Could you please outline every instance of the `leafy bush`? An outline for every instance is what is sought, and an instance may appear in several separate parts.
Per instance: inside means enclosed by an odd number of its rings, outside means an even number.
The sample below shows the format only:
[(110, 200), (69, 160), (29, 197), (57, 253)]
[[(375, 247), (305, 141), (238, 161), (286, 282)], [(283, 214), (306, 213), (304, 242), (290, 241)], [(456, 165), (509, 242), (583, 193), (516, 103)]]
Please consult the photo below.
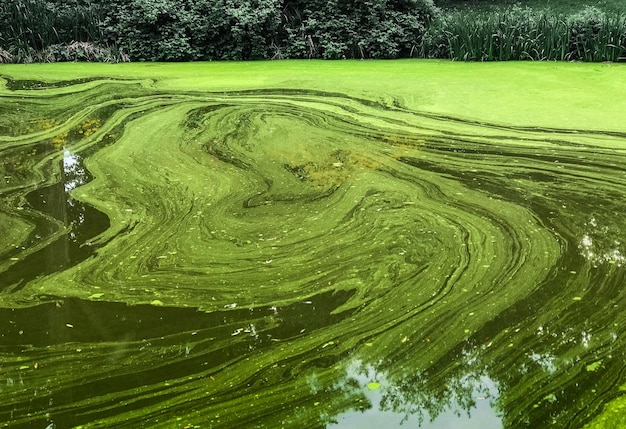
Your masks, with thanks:
[(128, 53), (129, 57), (135, 61), (184, 61), (196, 59), (198, 55), (191, 44), (190, 24), (193, 18), (187, 3), (176, 0), (134, 0), (128, 1), (114, 0), (109, 2), (103, 22), (104, 40), (109, 44), (115, 44)]
[(215, 0), (196, 3), (194, 13), (197, 18), (193, 31), (195, 37), (194, 41), (202, 53), (202, 59), (211, 60), (232, 60), (265, 59), (274, 57), (277, 53), (281, 23), (282, 0)]
[(328, 59), (351, 58), (393, 58), (410, 56), (415, 52), (428, 25), (436, 15), (438, 11), (431, 0), (310, 0), (312, 1), (290, 2), (287, 8), (285, 28), (288, 56), (303, 58), (319, 57)]
[(129, 54), (132, 60), (143, 61), (235, 60), (267, 58), (271, 54), (273, 44), (280, 27), (280, 12), (282, 4), (280, 0), (131, 0), (127, 1), (115, 0), (115, 7), (108, 7), (103, 23), (105, 39), (108, 43), (114, 43)]
[(116, 0), (114, 7), (109, 7), (103, 24), (106, 43), (115, 43), (127, 52), (133, 60), (148, 61), (225, 60), (284, 58), (394, 58), (414, 53), (426, 28), (437, 12), (431, 0), (313, 0), (309, 1), (261, 0), (132, 0), (126, 1)]

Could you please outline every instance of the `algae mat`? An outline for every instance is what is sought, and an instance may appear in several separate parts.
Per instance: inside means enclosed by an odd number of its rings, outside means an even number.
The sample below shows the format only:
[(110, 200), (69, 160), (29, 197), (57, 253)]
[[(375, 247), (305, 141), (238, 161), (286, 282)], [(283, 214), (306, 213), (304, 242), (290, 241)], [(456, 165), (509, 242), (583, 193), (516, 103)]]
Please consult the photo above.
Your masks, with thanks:
[(626, 388), (624, 286), (626, 267), (624, 199), (626, 188), (625, 68), (614, 65), (537, 63), (463, 64), (434, 61), (346, 62), (290, 62), (90, 65), (72, 64), (0, 67), (0, 355), (0, 421), (11, 427), (222, 428), (327, 427), (575, 427), (617, 424)]

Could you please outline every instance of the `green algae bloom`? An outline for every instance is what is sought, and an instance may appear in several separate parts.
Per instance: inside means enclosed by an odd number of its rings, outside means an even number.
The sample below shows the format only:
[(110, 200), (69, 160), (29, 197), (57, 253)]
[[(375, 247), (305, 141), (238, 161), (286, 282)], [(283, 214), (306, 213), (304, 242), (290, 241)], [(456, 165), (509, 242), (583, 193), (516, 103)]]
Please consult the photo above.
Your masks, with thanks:
[(625, 243), (626, 130), (619, 112), (626, 112), (625, 69), (619, 65), (534, 63), (464, 64), (434, 61), (340, 62), (288, 61), (248, 63), (7, 65), (0, 67), (0, 297), (0, 420), (16, 426), (101, 427), (357, 427), (390, 427), (454, 421), (460, 427), (581, 427), (612, 412), (623, 384)]

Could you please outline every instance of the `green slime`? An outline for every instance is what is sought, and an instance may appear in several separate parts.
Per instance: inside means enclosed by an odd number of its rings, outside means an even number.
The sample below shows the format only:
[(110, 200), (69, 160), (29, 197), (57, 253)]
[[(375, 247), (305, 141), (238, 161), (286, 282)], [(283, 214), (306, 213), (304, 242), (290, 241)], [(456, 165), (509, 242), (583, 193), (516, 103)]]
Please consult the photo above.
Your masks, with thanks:
[[(3, 65), (0, 69), (0, 168), (2, 172), (0, 215), (0, 275), (7, 272), (0, 294), (0, 305), (7, 310), (6, 345), (1, 344), (0, 419), (19, 426), (50, 421), (66, 426), (165, 427), (324, 427), (341, 424), (345, 416), (372, 408), (425, 422), (455, 408), (471, 414), (478, 398), (488, 401), (504, 427), (581, 427), (599, 414), (606, 403), (621, 398), (624, 381), (624, 230), (623, 202), (626, 191), (626, 130), (618, 112), (626, 111), (625, 69), (618, 65), (534, 63), (464, 64), (437, 61), (345, 62), (288, 61), (251, 63)], [(125, 313), (158, 311), (165, 317), (183, 309), (209, 317), (179, 328), (125, 336), (88, 336), (72, 318), (106, 332)], [(49, 331), (30, 337), (27, 319), (10, 316), (40, 308), (43, 315), (82, 300), (95, 315), (104, 303), (122, 303), (107, 319), (71, 316), (53, 323), (82, 334), (52, 342)], [(93, 210), (107, 215), (109, 222), (82, 232)]]

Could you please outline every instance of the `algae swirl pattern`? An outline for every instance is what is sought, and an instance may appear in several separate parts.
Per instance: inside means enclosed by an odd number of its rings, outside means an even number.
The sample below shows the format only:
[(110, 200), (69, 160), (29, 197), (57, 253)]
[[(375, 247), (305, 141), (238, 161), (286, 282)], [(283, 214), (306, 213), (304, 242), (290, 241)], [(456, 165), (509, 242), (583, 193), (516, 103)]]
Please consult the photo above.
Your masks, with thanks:
[(0, 419), (13, 427), (159, 427), (347, 427), (360, 416), (383, 416), (390, 428), (404, 420), (426, 424), (454, 411), (469, 415), (488, 408), (498, 427), (582, 427), (625, 390), (624, 365), (624, 199), (626, 192), (626, 132), (517, 126), (433, 114), (406, 106), (400, 96), (389, 100), (314, 89), (270, 88), (226, 91), (166, 90), (150, 79), (95, 78), (53, 83), (5, 79), (0, 96), (0, 193), (0, 314)]

